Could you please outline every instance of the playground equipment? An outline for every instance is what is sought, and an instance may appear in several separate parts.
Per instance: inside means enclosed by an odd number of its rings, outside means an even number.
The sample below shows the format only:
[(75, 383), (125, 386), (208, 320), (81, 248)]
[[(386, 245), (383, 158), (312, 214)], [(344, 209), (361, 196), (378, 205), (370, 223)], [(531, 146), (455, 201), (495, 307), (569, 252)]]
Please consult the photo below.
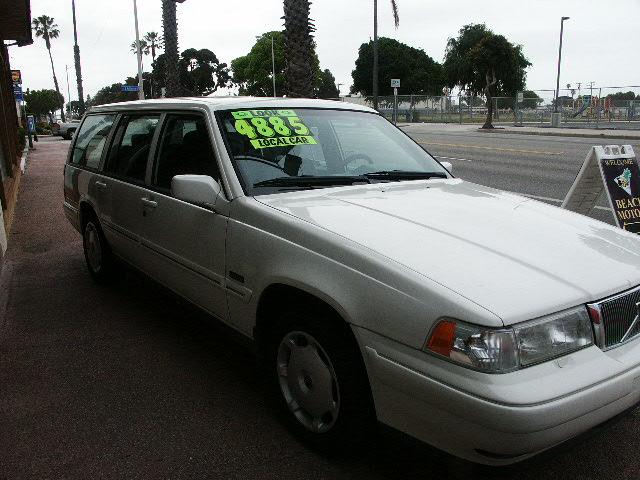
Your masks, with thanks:
[[(586, 110), (591, 108), (593, 103), (597, 104), (597, 98), (590, 95), (584, 95), (578, 99), (582, 101), (582, 105), (572, 114), (572, 118), (576, 118), (578, 116), (583, 114)], [(593, 112), (591, 111), (587, 113), (589, 116)]]

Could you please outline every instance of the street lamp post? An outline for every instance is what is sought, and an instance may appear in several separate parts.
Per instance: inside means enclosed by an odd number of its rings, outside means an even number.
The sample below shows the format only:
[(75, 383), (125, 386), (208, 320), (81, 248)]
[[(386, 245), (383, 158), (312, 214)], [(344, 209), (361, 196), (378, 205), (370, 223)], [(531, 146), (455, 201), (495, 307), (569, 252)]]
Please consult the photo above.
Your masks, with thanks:
[(137, 4), (136, 0), (133, 0), (134, 12), (135, 25), (136, 43), (136, 48), (138, 68), (138, 85), (139, 89), (138, 92), (138, 96), (141, 101), (145, 99), (143, 87), (142, 68), (142, 61), (140, 45), (139, 32), (137, 10)]
[(554, 113), (559, 113), (559, 84), (560, 80), (561, 60), (562, 53), (563, 35), (563, 25), (564, 21), (569, 19), (570, 17), (563, 16), (561, 19), (560, 37), (559, 48), (558, 62), (557, 71), (557, 77), (556, 96), (554, 108)]
[(68, 65), (65, 65), (66, 74), (67, 88), (68, 99), (67, 100), (67, 105), (69, 109), (69, 116), (72, 117), (72, 114), (70, 104), (71, 100), (70, 89), (69, 79), (68, 70)]
[(271, 48), (272, 66), (272, 70), (273, 92), (273, 97), (276, 97), (276, 81), (275, 64), (274, 43), (274, 38), (272, 34), (271, 36)]

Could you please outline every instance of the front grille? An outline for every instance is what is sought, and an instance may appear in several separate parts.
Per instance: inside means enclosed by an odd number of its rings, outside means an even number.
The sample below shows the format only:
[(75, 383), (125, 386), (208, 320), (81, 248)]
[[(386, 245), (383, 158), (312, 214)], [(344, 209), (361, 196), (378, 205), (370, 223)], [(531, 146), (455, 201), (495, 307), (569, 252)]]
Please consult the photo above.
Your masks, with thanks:
[(602, 349), (609, 349), (626, 342), (640, 334), (640, 286), (634, 289), (598, 302), (588, 305), (592, 317), (596, 338), (596, 342)]

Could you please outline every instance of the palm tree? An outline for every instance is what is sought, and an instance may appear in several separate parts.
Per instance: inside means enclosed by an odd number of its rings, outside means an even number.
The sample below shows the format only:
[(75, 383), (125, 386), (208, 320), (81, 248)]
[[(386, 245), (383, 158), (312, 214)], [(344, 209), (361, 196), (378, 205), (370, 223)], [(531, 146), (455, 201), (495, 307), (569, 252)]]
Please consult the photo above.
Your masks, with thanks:
[[(377, 9), (378, 0), (374, 0), (374, 38), (373, 49), (374, 53), (373, 66), (373, 108), (377, 110), (378, 108), (378, 32)], [(399, 24), (399, 17), (397, 4), (395, 0), (391, 0), (391, 5), (393, 13), (395, 27), (398, 28)]]
[[(57, 25), (54, 21), (54, 19), (45, 15), (42, 15), (32, 20), (32, 27), (37, 38), (38, 37), (42, 37), (45, 41), (46, 46), (50, 59), (54, 83), (56, 91), (60, 98), (60, 93), (58, 81), (55, 72), (51, 51), (51, 40), (59, 37), (59, 30)], [(61, 121), (65, 121), (64, 110), (62, 105), (60, 105), (61, 117)]]
[(181, 89), (177, 67), (179, 62), (177, 22), (176, 15), (176, 2), (182, 3), (185, 0), (162, 0), (163, 33), (165, 49), (165, 75), (166, 97), (175, 97), (180, 95)]
[[(147, 55), (151, 54), (152, 58), (152, 69), (156, 58), (156, 50), (162, 47), (163, 38), (156, 32), (147, 32), (142, 40), (140, 40), (140, 55)], [(133, 41), (131, 45), (131, 51), (137, 55), (137, 50), (136, 41)], [(150, 94), (153, 99), (154, 97), (153, 80), (151, 77), (150, 82)]]
[(312, 34), (315, 29), (313, 24), (309, 17), (310, 9), (310, 0), (284, 0), (285, 42), (285, 87), (288, 95), (292, 97), (313, 97), (313, 83), (314, 45)]
[[(143, 55), (148, 55), (149, 53), (149, 46), (145, 40), (140, 40), (140, 54)], [(137, 54), (137, 47), (135, 39), (131, 44), (130, 48), (132, 53)]]
[(156, 54), (156, 49), (163, 48), (163, 39), (161, 35), (156, 32), (151, 31), (146, 33), (142, 41), (145, 42), (147, 50), (144, 52), (147, 56), (150, 52), (152, 57), (152, 62), (155, 62)]

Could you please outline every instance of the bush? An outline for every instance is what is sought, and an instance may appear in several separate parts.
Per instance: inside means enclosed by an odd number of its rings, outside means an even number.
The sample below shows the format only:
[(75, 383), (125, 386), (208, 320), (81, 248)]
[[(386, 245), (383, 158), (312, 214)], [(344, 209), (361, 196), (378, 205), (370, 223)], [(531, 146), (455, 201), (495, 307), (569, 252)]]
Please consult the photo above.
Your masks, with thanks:
[(22, 154), (22, 152), (26, 144), (26, 129), (22, 127), (18, 127), (17, 132), (17, 153), (20, 157)]

